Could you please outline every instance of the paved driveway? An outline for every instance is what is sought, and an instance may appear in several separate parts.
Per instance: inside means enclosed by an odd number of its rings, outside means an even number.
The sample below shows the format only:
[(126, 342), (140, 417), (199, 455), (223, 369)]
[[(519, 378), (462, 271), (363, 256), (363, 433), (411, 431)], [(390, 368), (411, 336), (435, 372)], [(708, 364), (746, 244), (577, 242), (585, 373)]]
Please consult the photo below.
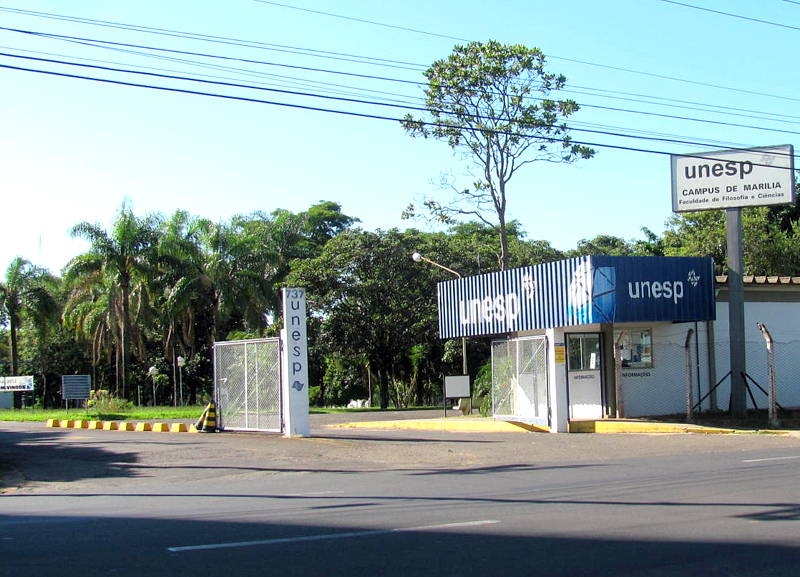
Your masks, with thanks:
[(144, 482), (153, 477), (166, 477), (177, 483), (184, 477), (191, 480), (214, 476), (227, 469), (268, 469), (276, 471), (370, 471), (424, 468), (433, 470), (507, 467), (532, 464), (574, 462), (589, 459), (596, 463), (624, 457), (716, 453), (731, 451), (800, 449), (800, 438), (795, 436), (666, 434), (662, 435), (620, 435), (470, 432), (442, 430), (364, 428), (341, 428), (341, 423), (355, 420), (439, 418), (440, 414), (427, 411), (388, 414), (360, 413), (341, 415), (311, 415), (311, 438), (293, 438), (257, 433), (168, 433), (47, 428), (43, 423), (18, 423), (0, 422), (0, 491), (7, 492), (52, 490), (81, 491), (98, 484)]

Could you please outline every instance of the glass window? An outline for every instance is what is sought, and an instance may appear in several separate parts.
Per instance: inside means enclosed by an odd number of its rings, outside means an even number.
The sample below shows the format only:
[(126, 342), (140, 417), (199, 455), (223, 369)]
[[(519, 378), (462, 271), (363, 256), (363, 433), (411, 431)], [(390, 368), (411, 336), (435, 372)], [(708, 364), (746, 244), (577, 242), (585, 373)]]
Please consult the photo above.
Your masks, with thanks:
[(621, 346), (622, 367), (641, 368), (649, 368), (653, 367), (652, 335), (651, 329), (644, 329), (638, 328), (622, 331), (615, 331), (615, 343)]
[(569, 365), (568, 370), (572, 371), (599, 370), (601, 361), (600, 346), (600, 336), (596, 334), (572, 334), (568, 336), (568, 351)]

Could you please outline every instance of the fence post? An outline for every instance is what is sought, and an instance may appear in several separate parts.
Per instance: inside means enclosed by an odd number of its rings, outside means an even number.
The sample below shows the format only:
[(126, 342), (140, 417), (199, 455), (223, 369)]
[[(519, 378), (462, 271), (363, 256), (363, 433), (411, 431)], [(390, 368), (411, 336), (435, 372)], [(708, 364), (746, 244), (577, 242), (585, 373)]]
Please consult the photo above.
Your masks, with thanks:
[(766, 326), (761, 323), (757, 323), (757, 326), (761, 332), (765, 340), (768, 354), (768, 376), (769, 380), (768, 399), (768, 416), (770, 426), (775, 427), (778, 425), (777, 414), (776, 385), (775, 364), (774, 357), (773, 340)]
[(692, 373), (691, 352), (690, 345), (692, 336), (695, 330), (690, 328), (687, 333), (684, 346), (685, 351), (686, 371), (686, 417), (687, 421), (691, 421), (693, 417), (692, 380)]

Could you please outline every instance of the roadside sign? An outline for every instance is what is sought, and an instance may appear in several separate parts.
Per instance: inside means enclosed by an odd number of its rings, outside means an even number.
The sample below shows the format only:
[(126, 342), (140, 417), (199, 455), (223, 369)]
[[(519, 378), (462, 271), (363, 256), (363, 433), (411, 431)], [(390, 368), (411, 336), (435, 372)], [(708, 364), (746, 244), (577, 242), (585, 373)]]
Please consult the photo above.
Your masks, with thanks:
[(672, 155), (671, 159), (672, 173), (672, 199), (674, 212), (683, 212), (794, 203), (795, 199), (793, 150), (792, 144), (767, 147), (714, 151), (685, 156)]
[(62, 399), (67, 400), (74, 399), (78, 400), (89, 399), (91, 386), (91, 379), (89, 375), (62, 375)]
[(0, 377), (0, 392), (29, 392), (34, 390), (34, 383), (33, 376), (8, 376), (6, 377)]

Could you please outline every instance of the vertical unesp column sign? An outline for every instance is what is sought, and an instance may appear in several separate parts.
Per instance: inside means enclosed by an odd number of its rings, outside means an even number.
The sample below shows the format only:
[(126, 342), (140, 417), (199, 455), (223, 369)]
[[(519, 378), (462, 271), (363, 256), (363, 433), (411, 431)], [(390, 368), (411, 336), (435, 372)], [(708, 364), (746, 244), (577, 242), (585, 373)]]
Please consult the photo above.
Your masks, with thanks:
[(283, 298), (283, 311), (284, 327), (282, 331), (282, 395), (284, 426), (284, 435), (288, 437), (295, 436), (306, 437), (310, 435), (309, 414), (307, 335), (306, 308), (306, 299), (305, 288), (284, 288), (282, 292)]

